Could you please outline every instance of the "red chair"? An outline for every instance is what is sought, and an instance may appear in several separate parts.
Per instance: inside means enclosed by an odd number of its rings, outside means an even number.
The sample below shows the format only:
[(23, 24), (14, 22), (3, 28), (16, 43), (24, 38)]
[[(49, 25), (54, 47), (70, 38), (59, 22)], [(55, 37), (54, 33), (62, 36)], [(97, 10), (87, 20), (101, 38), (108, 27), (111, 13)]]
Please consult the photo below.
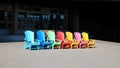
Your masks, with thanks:
[(70, 41), (68, 41), (64, 39), (65, 37), (64, 32), (60, 31), (57, 31), (56, 33), (57, 35), (56, 40), (61, 40), (62, 42), (61, 43), (61, 47), (62, 49), (69, 48), (70, 48), (70, 43), (71, 45)]

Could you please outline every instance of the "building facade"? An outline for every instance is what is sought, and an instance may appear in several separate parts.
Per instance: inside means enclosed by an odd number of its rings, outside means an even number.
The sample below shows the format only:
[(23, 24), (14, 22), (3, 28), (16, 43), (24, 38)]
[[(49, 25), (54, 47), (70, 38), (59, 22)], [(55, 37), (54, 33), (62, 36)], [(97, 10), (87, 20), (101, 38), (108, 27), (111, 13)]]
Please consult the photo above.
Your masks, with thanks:
[[(61, 30), (65, 31), (68, 30), (73, 31), (74, 29), (76, 30), (75, 28), (79, 29), (79, 25), (78, 26), (74, 28), (74, 23), (75, 25), (74, 21), (79, 24), (79, 20), (78, 13), (79, 15), (78, 9), (73, 10), (73, 8), (72, 10), (69, 6), (67, 7), (60, 7), (56, 5), (57, 7), (50, 6), (51, 4), (47, 6), (46, 5), (48, 4), (45, 4), (45, 6), (37, 4), (31, 4), (33, 3), (29, 4), (21, 3), (17, 2), (11, 3), (3, 2), (5, 3), (0, 3), (0, 35), (2, 36), (6, 36), (11, 35), (15, 36), (20, 35), (24, 35), (24, 31), (27, 30), (34, 30), (32, 31), (41, 30)], [(78, 14), (76, 14), (77, 11)], [(76, 18), (73, 17), (77, 16), (76, 17)], [(5, 37), (1, 37), (3, 38)]]

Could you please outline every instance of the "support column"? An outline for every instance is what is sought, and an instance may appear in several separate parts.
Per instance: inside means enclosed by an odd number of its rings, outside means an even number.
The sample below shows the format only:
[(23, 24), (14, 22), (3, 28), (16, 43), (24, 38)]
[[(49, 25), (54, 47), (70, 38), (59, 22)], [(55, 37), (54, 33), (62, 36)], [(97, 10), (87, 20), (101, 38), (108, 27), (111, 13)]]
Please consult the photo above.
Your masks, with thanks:
[(68, 12), (68, 30), (72, 32), (79, 31), (79, 8), (70, 8)]
[(73, 18), (74, 20), (73, 19), (74, 25), (73, 23), (74, 26), (73, 27), (74, 31), (79, 31), (79, 8), (75, 8), (74, 10), (74, 14)]
[(65, 31), (68, 30), (68, 19), (69, 21), (68, 16), (68, 10), (66, 10), (65, 15), (64, 19), (65, 17), (64, 22), (64, 29)]
[(73, 26), (74, 28), (74, 21), (73, 20), (74, 16), (74, 12), (72, 8), (69, 8), (68, 11), (68, 25), (67, 23), (68, 27), (67, 26), (68, 30), (69, 31), (73, 32), (74, 31)]
[(18, 8), (17, 3), (13, 3), (15, 4), (12, 4), (13, 9), (12, 13), (13, 11), (13, 16), (12, 14), (13, 20), (12, 18), (13, 22), (13, 27), (11, 28), (13, 28), (12, 32), (13, 34), (17, 34), (18, 26)]

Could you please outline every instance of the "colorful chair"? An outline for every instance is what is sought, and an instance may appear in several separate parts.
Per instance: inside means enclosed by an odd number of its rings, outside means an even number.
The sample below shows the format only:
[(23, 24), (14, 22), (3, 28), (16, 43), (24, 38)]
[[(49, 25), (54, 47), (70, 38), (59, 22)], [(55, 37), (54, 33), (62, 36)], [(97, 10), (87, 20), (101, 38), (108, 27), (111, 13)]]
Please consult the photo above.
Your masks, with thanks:
[(60, 31), (57, 31), (56, 33), (57, 35), (56, 40), (61, 40), (62, 42), (61, 43), (61, 47), (62, 49), (69, 48), (70, 48), (70, 46), (71, 42), (66, 40), (65, 41), (65, 37), (64, 32)]
[(88, 48), (94, 48), (95, 42), (95, 40), (90, 40), (87, 32), (82, 32), (82, 40), (88, 42), (87, 45)]
[(29, 50), (36, 49), (40, 49), (40, 43), (39, 42), (35, 42), (34, 37), (34, 32), (30, 30), (27, 30), (23, 33), (25, 34), (24, 43), (24, 49), (31, 49)]
[(50, 50), (52, 43), (52, 41), (49, 41), (46, 39), (45, 32), (41, 30), (39, 30), (36, 32), (37, 36), (36, 40), (39, 41), (40, 45), (42, 48), (43, 49), (47, 48), (48, 49), (49, 48)]
[(74, 37), (72, 32), (67, 31), (66, 34), (66, 39), (71, 42), (70, 47), (72, 48), (74, 47), (78, 48), (78, 46), (79, 42), (73, 39)]
[(81, 34), (78, 32), (74, 32), (74, 39), (79, 42), (79, 48), (87, 48), (87, 44), (88, 42), (82, 40)]
[(59, 50), (60, 49), (61, 41), (57, 39), (56, 41), (56, 39), (55, 32), (53, 31), (47, 31), (47, 39), (48, 41), (52, 41), (52, 49), (55, 49), (55, 47), (59, 46)]

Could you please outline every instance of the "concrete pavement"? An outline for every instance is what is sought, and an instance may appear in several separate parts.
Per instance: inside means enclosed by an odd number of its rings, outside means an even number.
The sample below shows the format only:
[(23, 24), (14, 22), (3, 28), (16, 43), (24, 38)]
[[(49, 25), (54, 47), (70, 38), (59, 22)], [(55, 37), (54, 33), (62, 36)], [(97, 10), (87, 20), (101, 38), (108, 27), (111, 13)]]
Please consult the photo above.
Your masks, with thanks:
[(120, 68), (120, 43), (106, 41), (96, 40), (95, 47), (96, 45), (96, 48), (78, 49), (57, 49), (51, 50), (53, 49), (47, 50), (34, 50), (30, 51), (30, 50), (23, 49), (23, 42), (10, 42), (0, 43), (0, 68)]

